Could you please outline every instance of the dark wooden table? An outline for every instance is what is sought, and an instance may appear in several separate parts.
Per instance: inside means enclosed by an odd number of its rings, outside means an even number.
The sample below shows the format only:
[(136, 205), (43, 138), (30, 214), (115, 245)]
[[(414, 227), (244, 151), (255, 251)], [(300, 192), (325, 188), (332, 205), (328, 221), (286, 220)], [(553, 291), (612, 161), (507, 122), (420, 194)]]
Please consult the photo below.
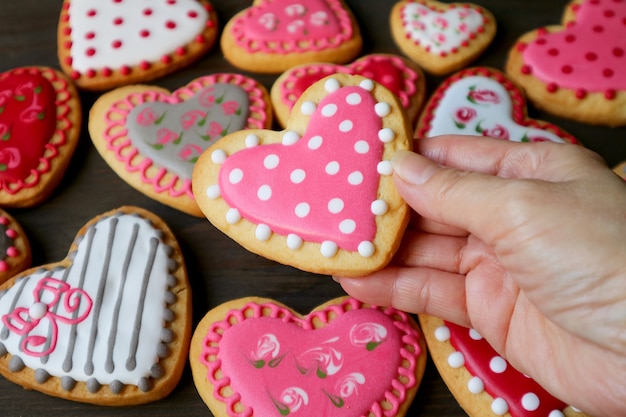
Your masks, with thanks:
[[(123, 205), (136, 205), (152, 211), (164, 219), (174, 231), (184, 252), (193, 294), (193, 316), (195, 324), (210, 309), (228, 300), (253, 295), (272, 298), (284, 303), (303, 313), (320, 304), (343, 293), (339, 285), (327, 276), (318, 276), (272, 262), (248, 252), (215, 229), (208, 221), (190, 216), (153, 201), (136, 191), (119, 178), (100, 157), (84, 129), (80, 142), (63, 181), (49, 200), (37, 207), (10, 211), (25, 228), (33, 248), (33, 265), (41, 265), (64, 258), (75, 234), (81, 226), (94, 216)], [(208, 416), (210, 412), (197, 394), (187, 364), (183, 377), (175, 391), (167, 398), (154, 403), (135, 407), (111, 408), (75, 403), (24, 390), (0, 377), (0, 416), (12, 417), (53, 416)], [(59, 68), (56, 52), (56, 33), (61, 0), (0, 0), (0, 71), (27, 65), (42, 65)], [(502, 69), (508, 50), (519, 35), (536, 27), (559, 22), (566, 0), (479, 0), (475, 2), (489, 9), (498, 20), (498, 34), (489, 49), (476, 63)], [(538, 111), (530, 106), (529, 115), (556, 123), (573, 134), (586, 146), (601, 154), (612, 167), (626, 158), (626, 129), (594, 127), (556, 118)], [(388, 15), (395, 0), (378, 1), (346, 0), (358, 19), (364, 38), (364, 53), (384, 52), (398, 53), (390, 34)], [(440, 378), (431, 361), (417, 396), (409, 412), (409, 416), (465, 416)], [(237, 71), (226, 63), (217, 44), (212, 51), (193, 66), (151, 83), (170, 89), (175, 89), (200, 76), (212, 73)], [(219, 16), (221, 28), (234, 13), (251, 4), (248, 0), (212, 0)], [(82, 92), (85, 126), (88, 110), (98, 94)], [(271, 87), (274, 77), (247, 74), (255, 77), (267, 87)], [(428, 76), (428, 92), (432, 91), (442, 79)]]

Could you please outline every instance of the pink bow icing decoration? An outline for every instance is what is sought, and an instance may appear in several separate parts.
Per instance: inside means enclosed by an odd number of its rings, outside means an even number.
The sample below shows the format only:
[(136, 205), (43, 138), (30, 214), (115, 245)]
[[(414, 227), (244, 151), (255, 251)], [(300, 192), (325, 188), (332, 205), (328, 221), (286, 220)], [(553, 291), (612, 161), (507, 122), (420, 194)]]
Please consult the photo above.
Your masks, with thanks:
[[(3, 316), (2, 320), (9, 330), (19, 335), (25, 336), (20, 344), (21, 348), (26, 354), (37, 357), (47, 356), (55, 349), (58, 337), (58, 330), (59, 322), (72, 325), (77, 324), (85, 320), (90, 313), (93, 303), (90, 297), (83, 289), (73, 288), (67, 283), (51, 277), (45, 277), (37, 285), (33, 292), (34, 303), (30, 308), (18, 307), (11, 312)], [(44, 320), (49, 323), (49, 337), (36, 334), (31, 334)], [(60, 306), (65, 310), (61, 313), (56, 312)]]

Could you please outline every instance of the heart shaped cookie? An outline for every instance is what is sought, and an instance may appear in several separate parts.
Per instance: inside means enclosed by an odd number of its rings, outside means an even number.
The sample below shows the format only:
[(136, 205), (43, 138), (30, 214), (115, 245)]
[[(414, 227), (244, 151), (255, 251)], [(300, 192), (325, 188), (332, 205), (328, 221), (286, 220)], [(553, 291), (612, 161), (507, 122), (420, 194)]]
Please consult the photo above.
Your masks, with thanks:
[(88, 0), (64, 0), (58, 26), (58, 58), (62, 69), (81, 89), (94, 90), (104, 90), (131, 83), (144, 82), (166, 75), (192, 63), (198, 59), (212, 47), (217, 37), (217, 15), (208, 0), (105, 1), (95, 3)]
[(216, 417), (311, 415), (330, 415), (340, 417), (357, 417), (367, 415), (402, 417), (407, 412), (421, 381), (426, 361), (425, 345), (415, 322), (406, 314), (391, 308), (381, 308), (365, 305), (354, 299), (338, 298), (318, 307), (304, 317), (275, 301), (257, 298), (245, 298), (225, 303), (210, 311), (200, 322), (194, 333), (190, 350), (190, 358), (194, 381), (200, 395)]
[(102, 95), (94, 104), (90, 112), (89, 131), (94, 144), (102, 156), (117, 174), (132, 186), (152, 198), (187, 213), (197, 216), (203, 216), (193, 197), (191, 182), (192, 169), (200, 154), (219, 138), (237, 130), (269, 128), (272, 122), (272, 112), (268, 93), (260, 83), (244, 75), (224, 73), (200, 77), (172, 93), (156, 86), (138, 85), (122, 87)]
[(79, 231), (67, 257), (62, 261), (27, 270), (0, 286), (0, 373), (8, 379), (26, 388), (67, 399), (104, 405), (125, 405), (149, 402), (164, 397), (175, 387), (182, 373), (191, 334), (190, 293), (182, 254), (172, 233), (158, 217), (139, 208), (124, 207), (95, 217)]
[(486, 136), (521, 142), (534, 142), (549, 141), (565, 143), (578, 143), (574, 137), (551, 123), (527, 117), (525, 100), (522, 92), (502, 73), (496, 70), (484, 67), (477, 67), (460, 71), (444, 81), (432, 95), (419, 119), (416, 130), (416, 137), (423, 138), (447, 134)]
[(536, 382), (518, 371), (502, 358), (476, 330), (462, 327), (429, 315), (419, 315), (419, 320), (433, 361), (446, 384), (461, 406), (471, 417), (487, 415), (525, 417), (555, 416), (580, 417), (585, 416), (551, 395)]
[(60, 181), (69, 163), (79, 139), (81, 120), (81, 106), (79, 97), (71, 82), (61, 73), (51, 68), (43, 67), (20, 67), (0, 74), (0, 207), (27, 207), (36, 205), (48, 198)]
[(19, 223), (8, 213), (0, 208), (0, 284), (13, 276), (29, 267), (31, 262), (32, 256), (30, 245), (25, 233)]
[(297, 100), (308, 87), (320, 79), (335, 73), (357, 74), (373, 80), (383, 85), (398, 97), (408, 116), (409, 120), (414, 120), (423, 102), (425, 95), (425, 78), (420, 68), (410, 60), (399, 56), (388, 54), (370, 54), (362, 57), (345, 66), (328, 63), (319, 63), (305, 64), (287, 70), (276, 79), (271, 89), (271, 98), (276, 117), (283, 127), (285, 126), (289, 113)]
[(304, 2), (295, 2), (291, 0), (255, 0), (252, 6), (243, 10), (230, 19), (226, 25), (221, 37), (221, 48), (225, 57), (232, 65), (245, 70), (260, 73), (280, 73), (296, 65), (313, 62), (321, 62), (344, 63), (349, 62), (357, 56), (362, 46), (362, 39), (357, 22), (343, 0), (308, 0)]
[(202, 154), (194, 169), (192, 182), (195, 199), (207, 218), (217, 227), (249, 250), (274, 260), (316, 273), (358, 276), (381, 268), (388, 263), (398, 246), (408, 220), (408, 208), (393, 186), (390, 158), (396, 150), (411, 148), (410, 127), (396, 97), (381, 85), (359, 76), (336, 74), (314, 83), (300, 98), (292, 111), (285, 130), (281, 132), (265, 130), (239, 131), (222, 138)]
[(523, 87), (528, 97), (537, 107), (559, 116), (587, 123), (614, 126), (626, 125), (626, 77), (623, 70), (626, 54), (624, 35), (626, 28), (626, 2), (610, 0), (575, 0), (568, 4), (562, 20), (562, 26), (555, 25), (534, 30), (520, 37), (510, 51), (506, 67), (507, 73)]
[(392, 10), (390, 19), (393, 39), (399, 48), (426, 71), (438, 75), (446, 74), (457, 70), (467, 65), (478, 57), (488, 46), (494, 38), (496, 31), (496, 21), (493, 15), (487, 10), (479, 6), (469, 3), (443, 3), (432, 0), (404, 0), (395, 4)]

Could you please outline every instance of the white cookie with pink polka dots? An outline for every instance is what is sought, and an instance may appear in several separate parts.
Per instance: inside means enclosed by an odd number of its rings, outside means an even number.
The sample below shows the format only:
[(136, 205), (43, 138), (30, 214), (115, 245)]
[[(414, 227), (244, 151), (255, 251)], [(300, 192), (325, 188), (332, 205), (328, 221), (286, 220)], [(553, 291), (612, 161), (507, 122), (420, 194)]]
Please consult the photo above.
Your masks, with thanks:
[(256, 130), (234, 133), (223, 138), (202, 154), (195, 166), (192, 181), (195, 198), (206, 217), (217, 227), (249, 250), (279, 262), (317, 273), (353, 276), (365, 275), (386, 265), (396, 251), (408, 220), (408, 208), (393, 186), (390, 159), (394, 152), (411, 147), (411, 127), (397, 98), (383, 86), (363, 77), (336, 73), (317, 82), (307, 89), (294, 106), (285, 131)]
[(157, 78), (191, 63), (211, 48), (217, 36), (217, 16), (208, 0), (65, 0), (62, 7), (58, 30), (58, 55), (62, 69), (81, 88), (92, 90), (103, 90), (118, 86)]

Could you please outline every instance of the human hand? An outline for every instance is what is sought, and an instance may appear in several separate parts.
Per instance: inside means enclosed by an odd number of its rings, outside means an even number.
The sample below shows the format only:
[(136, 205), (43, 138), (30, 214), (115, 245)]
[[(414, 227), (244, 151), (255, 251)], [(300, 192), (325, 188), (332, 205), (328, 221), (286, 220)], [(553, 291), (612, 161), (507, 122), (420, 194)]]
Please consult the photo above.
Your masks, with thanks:
[(475, 329), (518, 370), (532, 377), (555, 396), (593, 415), (624, 415), (626, 400), (626, 281), (626, 183), (609, 170), (599, 156), (580, 146), (549, 143), (522, 144), (487, 138), (447, 136), (416, 140), (416, 154), (400, 151), (393, 159), (395, 184), (400, 193), (419, 216), (406, 233), (401, 247), (392, 264), (383, 270), (363, 278), (336, 278), (347, 293), (363, 301), (379, 305), (391, 305), (401, 310), (432, 315)]

